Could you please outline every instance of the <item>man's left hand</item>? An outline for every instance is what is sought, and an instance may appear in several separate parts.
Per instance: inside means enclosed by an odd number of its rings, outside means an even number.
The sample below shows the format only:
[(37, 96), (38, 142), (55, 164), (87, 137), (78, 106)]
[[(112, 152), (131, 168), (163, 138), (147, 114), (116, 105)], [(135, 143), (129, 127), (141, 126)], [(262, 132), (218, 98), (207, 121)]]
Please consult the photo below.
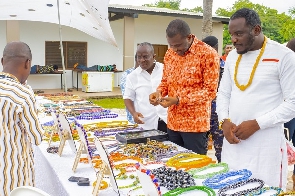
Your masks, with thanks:
[(239, 125), (237, 127), (234, 133), (237, 138), (241, 140), (245, 140), (247, 139), (257, 131), (260, 129), (260, 128), (256, 120), (247, 120), (249, 121), (244, 121)]
[(159, 102), (159, 104), (165, 108), (169, 107), (170, 106), (178, 103), (178, 98), (176, 97), (166, 97), (162, 98)]

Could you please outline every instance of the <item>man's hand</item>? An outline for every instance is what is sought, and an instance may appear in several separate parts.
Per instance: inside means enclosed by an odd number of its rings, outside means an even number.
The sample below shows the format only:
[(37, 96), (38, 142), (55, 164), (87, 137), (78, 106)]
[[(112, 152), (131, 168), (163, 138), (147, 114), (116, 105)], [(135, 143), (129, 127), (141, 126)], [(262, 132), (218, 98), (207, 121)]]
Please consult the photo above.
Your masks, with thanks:
[(239, 125), (237, 127), (234, 132), (235, 136), (241, 140), (245, 140), (247, 139), (257, 131), (260, 129), (260, 128), (256, 120), (247, 120), (249, 121), (244, 121)]
[(159, 103), (159, 104), (165, 108), (166, 108), (170, 106), (178, 103), (178, 98), (176, 97), (165, 97), (161, 99)]
[(143, 122), (140, 118), (144, 118), (144, 117), (141, 113), (137, 112), (136, 112), (133, 114), (132, 115), (135, 123), (140, 124), (144, 124), (144, 120)]
[(224, 136), (229, 143), (232, 144), (236, 144), (240, 142), (240, 140), (235, 136), (233, 130), (234, 132), (237, 127), (234, 123), (230, 122), (230, 120), (226, 119), (225, 119), (223, 124), (222, 125), (222, 131), (223, 129)]
[(158, 105), (160, 100), (162, 99), (161, 92), (162, 91), (157, 91), (149, 95), (149, 99), (150, 103), (151, 104), (155, 106), (157, 106)]

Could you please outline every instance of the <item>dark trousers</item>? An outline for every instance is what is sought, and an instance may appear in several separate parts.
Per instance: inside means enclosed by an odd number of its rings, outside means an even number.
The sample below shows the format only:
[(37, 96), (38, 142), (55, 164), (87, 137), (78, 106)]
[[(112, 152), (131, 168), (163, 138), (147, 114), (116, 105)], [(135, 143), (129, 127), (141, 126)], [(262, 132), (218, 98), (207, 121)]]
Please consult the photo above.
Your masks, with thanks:
[[(223, 131), (218, 128), (219, 124), (218, 120), (218, 116), (216, 112), (216, 101), (214, 100), (212, 101), (211, 110), (210, 127), (209, 134), (213, 135), (212, 136), (213, 143), (215, 151), (215, 155), (219, 163), (220, 161), (221, 163), (221, 155), (223, 142), (224, 134), (223, 136)], [(207, 145), (208, 147), (208, 144)]]
[(167, 129), (168, 136), (170, 141), (180, 146), (199, 154), (206, 155), (207, 153), (207, 139), (206, 132), (197, 133), (195, 132), (181, 132), (172, 130), (168, 128)]
[(158, 130), (162, 131), (166, 133), (167, 133), (167, 124), (164, 122), (166, 121), (164, 121), (160, 119), (159, 118), (158, 125)]
[[(286, 123), (284, 125), (285, 128), (288, 128), (289, 132), (289, 140), (291, 140), (294, 146), (295, 144), (295, 118), (293, 118), (293, 119)], [(295, 166), (294, 164), (293, 174), (295, 175)]]

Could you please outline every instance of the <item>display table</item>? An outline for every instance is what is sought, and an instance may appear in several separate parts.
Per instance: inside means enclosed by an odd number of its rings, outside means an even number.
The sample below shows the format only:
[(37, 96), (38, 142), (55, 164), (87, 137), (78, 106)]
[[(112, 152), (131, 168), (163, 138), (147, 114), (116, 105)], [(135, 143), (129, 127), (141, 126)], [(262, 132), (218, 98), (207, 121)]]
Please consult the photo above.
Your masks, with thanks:
[[(46, 149), (48, 146), (47, 142), (43, 142), (40, 146), (34, 147), (35, 174), (36, 187), (46, 192), (52, 196), (91, 196), (93, 187), (91, 186), (78, 186), (77, 183), (68, 181), (71, 176), (84, 177), (89, 178), (90, 182), (94, 182), (95, 178), (96, 178), (94, 169), (88, 164), (83, 163), (79, 163), (75, 174), (72, 170), (73, 162), (74, 164), (75, 154), (71, 150), (67, 144), (65, 147), (62, 156), (60, 157), (56, 154), (47, 153)], [(106, 189), (98, 195), (105, 196), (116, 195), (111, 188)]]
[(63, 71), (58, 71), (53, 73), (49, 73), (37, 74), (38, 73), (34, 74), (30, 74), (29, 76), (35, 76), (42, 77), (47, 76), (60, 75), (60, 79), (61, 89), (63, 89)]

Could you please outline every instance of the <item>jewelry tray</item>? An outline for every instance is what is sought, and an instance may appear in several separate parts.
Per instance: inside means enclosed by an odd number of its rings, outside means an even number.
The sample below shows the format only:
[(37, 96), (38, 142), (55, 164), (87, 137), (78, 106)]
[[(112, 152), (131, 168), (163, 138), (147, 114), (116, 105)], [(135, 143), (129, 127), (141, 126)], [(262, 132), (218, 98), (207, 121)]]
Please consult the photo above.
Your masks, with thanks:
[(143, 130), (131, 132), (123, 133), (117, 133), (116, 136), (116, 140), (120, 142), (121, 143), (129, 144), (132, 143), (146, 143), (148, 138), (150, 138), (150, 140), (163, 141), (167, 141), (168, 139), (168, 134), (162, 131), (153, 129), (151, 130)]

